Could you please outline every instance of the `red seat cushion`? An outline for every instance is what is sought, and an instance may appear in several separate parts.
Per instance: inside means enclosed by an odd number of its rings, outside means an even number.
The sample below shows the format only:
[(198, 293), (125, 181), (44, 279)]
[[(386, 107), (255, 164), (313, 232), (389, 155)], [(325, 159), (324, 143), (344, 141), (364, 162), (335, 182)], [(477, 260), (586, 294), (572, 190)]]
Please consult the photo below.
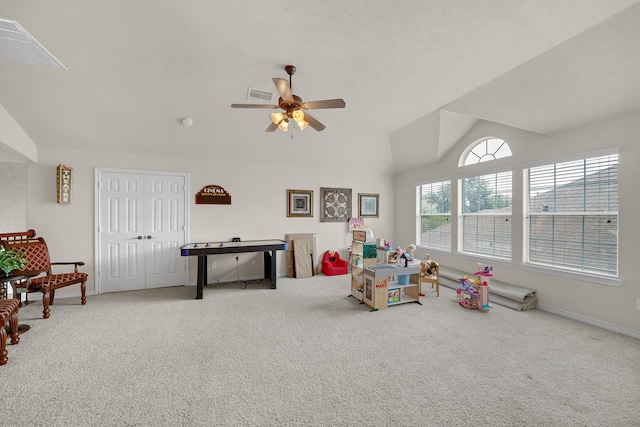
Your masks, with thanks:
[(42, 289), (47, 286), (51, 289), (56, 289), (60, 285), (69, 285), (69, 284), (85, 282), (89, 276), (85, 273), (79, 272), (72, 272), (68, 273), (54, 274), (51, 275), (33, 278), (29, 281), (29, 289)]

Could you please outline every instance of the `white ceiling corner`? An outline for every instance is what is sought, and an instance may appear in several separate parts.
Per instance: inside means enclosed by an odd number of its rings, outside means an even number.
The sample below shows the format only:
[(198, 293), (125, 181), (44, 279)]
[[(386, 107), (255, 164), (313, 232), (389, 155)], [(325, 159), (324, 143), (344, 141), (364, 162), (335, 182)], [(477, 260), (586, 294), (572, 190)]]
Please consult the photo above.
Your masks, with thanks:
[(440, 109), (439, 147), (438, 160), (442, 159), (460, 140), (478, 121), (478, 118), (455, 112)]

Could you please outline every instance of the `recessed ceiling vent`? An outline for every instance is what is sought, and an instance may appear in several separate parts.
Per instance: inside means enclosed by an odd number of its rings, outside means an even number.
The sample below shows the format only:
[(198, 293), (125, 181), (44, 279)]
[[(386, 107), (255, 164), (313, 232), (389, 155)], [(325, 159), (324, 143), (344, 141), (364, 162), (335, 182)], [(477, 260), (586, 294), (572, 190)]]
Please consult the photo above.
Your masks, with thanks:
[(249, 88), (247, 97), (248, 99), (258, 101), (264, 103), (270, 103), (274, 94), (271, 92), (264, 91), (253, 88)]
[(59, 69), (67, 70), (66, 67), (14, 20), (0, 18), (0, 59), (12, 60), (26, 63), (46, 66)]

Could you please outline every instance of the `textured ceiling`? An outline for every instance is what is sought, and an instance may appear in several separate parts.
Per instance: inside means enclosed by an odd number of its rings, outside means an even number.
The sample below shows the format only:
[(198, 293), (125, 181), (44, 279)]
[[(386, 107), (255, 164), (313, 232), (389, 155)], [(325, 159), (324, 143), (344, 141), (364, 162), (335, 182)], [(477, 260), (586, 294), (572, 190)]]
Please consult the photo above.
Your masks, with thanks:
[[(310, 158), (329, 162), (336, 149), (364, 153), (373, 166), (390, 167), (389, 158), (393, 157), (395, 167), (425, 163), (435, 159), (411, 156), (410, 150), (427, 148), (441, 157), (478, 118), (541, 133), (549, 134), (640, 107), (638, 74), (640, 7), (637, 0), (485, 0), (324, 1), (320, 2), (191, 0), (187, 1), (3, 0), (0, 16), (17, 21), (67, 67), (66, 71), (0, 59), (0, 102), (38, 146), (182, 156), (210, 157), (225, 161), (286, 163)], [(230, 109), (231, 103), (253, 103), (246, 98), (248, 87), (274, 92), (272, 77), (287, 78), (284, 65), (296, 65), (292, 91), (307, 101), (343, 97), (346, 109), (316, 110), (313, 115), (328, 129), (266, 133), (270, 111)], [(181, 120), (188, 116), (194, 120), (193, 127), (182, 127)]]

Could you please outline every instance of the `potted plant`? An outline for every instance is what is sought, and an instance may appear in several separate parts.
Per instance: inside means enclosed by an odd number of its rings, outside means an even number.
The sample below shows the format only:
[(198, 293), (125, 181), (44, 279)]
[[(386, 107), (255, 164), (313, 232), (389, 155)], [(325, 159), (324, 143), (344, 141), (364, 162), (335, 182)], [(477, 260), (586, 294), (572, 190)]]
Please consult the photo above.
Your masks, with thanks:
[(5, 276), (9, 276), (9, 273), (15, 270), (19, 270), (23, 268), (26, 264), (27, 260), (13, 251), (11, 250), (0, 250), (0, 269), (4, 272)]

